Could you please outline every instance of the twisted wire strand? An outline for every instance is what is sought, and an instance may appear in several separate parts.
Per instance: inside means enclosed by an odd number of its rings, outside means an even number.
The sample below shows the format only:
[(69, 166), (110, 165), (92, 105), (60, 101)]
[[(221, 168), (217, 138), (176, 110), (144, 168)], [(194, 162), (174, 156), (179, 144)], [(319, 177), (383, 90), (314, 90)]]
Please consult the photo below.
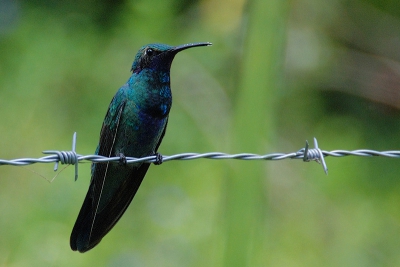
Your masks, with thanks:
[[(314, 148), (308, 148), (308, 143), (306, 140), (306, 146), (296, 152), (286, 153), (273, 153), (262, 155), (250, 153), (229, 154), (220, 152), (196, 153), (182, 153), (171, 155), (161, 155), (163, 162), (175, 160), (215, 159), (257, 160), (274, 160), (297, 159), (301, 159), (306, 162), (315, 161), (321, 164), (326, 174), (328, 170), (324, 158), (328, 156), (335, 157), (355, 156), (368, 157), (377, 156), (395, 158), (400, 158), (400, 151), (393, 150), (387, 151), (378, 151), (367, 149), (360, 149), (351, 151), (345, 150), (340, 150), (326, 151), (318, 148), (317, 140), (314, 138)], [(55, 163), (54, 170), (57, 171), (59, 162), (62, 164), (70, 164), (75, 165), (75, 181), (78, 177), (78, 163), (84, 161), (99, 163), (110, 162), (121, 162), (121, 157), (106, 157), (98, 155), (81, 155), (76, 153), (76, 133), (73, 134), (72, 151), (65, 151), (51, 150), (43, 151), (44, 154), (50, 154), (50, 155), (38, 158), (21, 158), (9, 160), (0, 159), (0, 165), (22, 166), (40, 163)], [(129, 164), (141, 162), (154, 163), (158, 163), (157, 155), (153, 155), (140, 158), (126, 157), (126, 163)]]
[[(274, 153), (262, 155), (248, 153), (232, 154), (228, 154), (220, 152), (196, 153), (182, 153), (171, 155), (162, 155), (163, 162), (175, 160), (192, 160), (204, 158), (205, 159), (227, 159), (250, 160), (273, 160), (296, 159), (304, 159), (304, 152), (298, 151), (299, 152), (285, 153)], [(0, 159), (0, 165), (5, 165), (20, 166), (29, 165), (37, 163), (52, 163), (61, 162), (61, 164), (74, 164), (77, 162), (87, 161), (99, 163), (103, 162), (119, 162), (121, 157), (106, 157), (98, 155), (84, 155), (76, 154), (77, 158), (75, 162), (64, 161), (57, 155), (60, 153), (70, 153), (70, 151), (53, 151), (58, 154), (37, 158), (21, 158), (8, 160), (4, 159)], [(396, 158), (400, 158), (400, 151), (379, 151), (364, 149), (350, 151), (342, 150), (327, 151), (322, 150), (324, 157), (330, 156), (335, 157), (356, 156), (369, 157), (376, 156)], [(141, 158), (127, 157), (126, 158), (128, 164), (141, 162), (152, 163), (156, 162), (156, 156), (149, 156)]]

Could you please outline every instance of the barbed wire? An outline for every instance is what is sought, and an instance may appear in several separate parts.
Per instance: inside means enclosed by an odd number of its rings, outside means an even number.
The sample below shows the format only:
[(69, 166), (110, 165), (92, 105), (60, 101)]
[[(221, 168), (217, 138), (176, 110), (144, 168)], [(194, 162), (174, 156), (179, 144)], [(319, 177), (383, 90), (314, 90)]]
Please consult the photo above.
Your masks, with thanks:
[[(249, 160), (273, 160), (296, 159), (301, 159), (305, 162), (314, 161), (321, 164), (325, 173), (328, 174), (328, 169), (324, 158), (328, 156), (336, 157), (353, 156), (360, 156), (365, 157), (378, 156), (396, 158), (400, 158), (400, 151), (393, 150), (391, 151), (378, 151), (367, 149), (362, 149), (350, 151), (344, 150), (325, 151), (320, 149), (316, 138), (314, 138), (314, 148), (310, 148), (307, 140), (305, 147), (296, 152), (288, 153), (273, 153), (262, 155), (249, 153), (229, 154), (219, 152), (197, 153), (181, 153), (169, 156), (158, 154), (140, 158), (128, 157), (124, 158), (127, 164), (137, 163), (142, 162), (160, 164), (160, 163), (175, 160), (192, 160), (204, 158), (205, 159), (226, 159)], [(87, 161), (96, 163), (113, 162), (121, 162), (121, 157), (106, 157), (98, 155), (81, 155), (76, 153), (76, 141), (77, 136), (76, 131), (73, 135), (72, 146), (72, 151), (47, 150), (42, 153), (50, 155), (38, 158), (23, 158), (8, 160), (0, 159), (0, 165), (24, 166), (39, 163), (55, 163), (54, 171), (57, 171), (59, 163), (75, 165), (75, 181), (78, 177), (78, 163), (82, 161)]]

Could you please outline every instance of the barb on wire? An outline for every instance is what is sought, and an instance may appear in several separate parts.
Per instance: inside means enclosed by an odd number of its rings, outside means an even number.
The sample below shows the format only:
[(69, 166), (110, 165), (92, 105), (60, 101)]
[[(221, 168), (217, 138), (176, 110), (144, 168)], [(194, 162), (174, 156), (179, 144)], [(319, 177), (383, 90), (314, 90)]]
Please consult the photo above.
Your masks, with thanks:
[[(374, 156), (378, 156), (396, 158), (400, 158), (400, 151), (378, 151), (366, 149), (362, 149), (350, 151), (344, 150), (325, 151), (320, 149), (316, 138), (314, 138), (314, 148), (310, 149), (307, 140), (305, 147), (296, 152), (288, 153), (274, 153), (262, 155), (249, 153), (229, 154), (219, 152), (197, 153), (182, 153), (168, 156), (166, 155), (153, 155), (140, 158), (126, 157), (126, 163), (129, 164), (141, 162), (152, 163), (160, 162), (160, 157), (162, 162), (177, 160), (191, 160), (203, 158), (206, 159), (227, 159), (250, 160), (273, 160), (296, 159), (302, 159), (304, 162), (315, 161), (321, 164), (326, 174), (328, 173), (328, 169), (324, 157), (330, 156), (334, 157), (355, 156), (369, 157)], [(88, 161), (96, 163), (113, 162), (120, 162), (121, 157), (107, 157), (96, 155), (81, 155), (76, 153), (76, 140), (77, 136), (74, 132), (72, 142), (72, 151), (47, 150), (42, 153), (50, 155), (39, 158), (24, 158), (9, 160), (0, 159), (0, 166), (5, 165), (20, 166), (38, 163), (55, 163), (54, 170), (58, 170), (58, 163), (75, 165), (75, 181), (78, 177), (78, 163), (82, 161)]]
[(318, 147), (318, 143), (316, 138), (314, 136), (314, 144), (315, 148), (313, 149), (309, 149), (308, 147), (309, 145), (307, 139), (306, 142), (305, 148), (300, 150), (301, 151), (305, 150), (304, 151), (303, 161), (306, 162), (310, 162), (308, 161), (314, 160), (318, 163), (322, 163), (321, 164), (324, 170), (325, 174), (328, 174), (328, 169), (324, 159), (324, 156), (322, 152)]
[(56, 154), (59, 160), (55, 161), (54, 171), (58, 171), (58, 163), (61, 162), (61, 164), (70, 164), (75, 165), (75, 182), (78, 178), (78, 163), (78, 157), (76, 151), (75, 153), (76, 147), (76, 133), (75, 131), (73, 135), (72, 146), (72, 151), (64, 151), (48, 150), (41, 152), (44, 154)]

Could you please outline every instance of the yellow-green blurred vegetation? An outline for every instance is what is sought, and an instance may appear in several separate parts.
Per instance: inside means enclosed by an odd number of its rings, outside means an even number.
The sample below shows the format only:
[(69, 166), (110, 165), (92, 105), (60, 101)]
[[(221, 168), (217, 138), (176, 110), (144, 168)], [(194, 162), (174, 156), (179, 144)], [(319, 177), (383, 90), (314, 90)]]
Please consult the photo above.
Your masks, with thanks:
[[(394, 0), (293, 0), (230, 0), (180, 0), (56, 1), (0, 0), (0, 158), (41, 157), (41, 151), (50, 149), (69, 150), (73, 131), (78, 133), (77, 152), (84, 155), (93, 153), (98, 141), (101, 125), (109, 103), (118, 88), (128, 80), (130, 66), (139, 47), (148, 43), (159, 42), (174, 45), (192, 42), (209, 41), (213, 46), (188, 50), (177, 55), (171, 70), (173, 102), (168, 129), (159, 152), (166, 155), (184, 152), (272, 153), (297, 151), (315, 136), (324, 150), (347, 149), (400, 150), (400, 3)], [(117, 225), (95, 249), (83, 255), (69, 249), (69, 236), (87, 190), (90, 178), (90, 164), (79, 164), (79, 181), (73, 182), (74, 167), (65, 168), (51, 184), (45, 180), (54, 178), (53, 164), (37, 164), (26, 167), (0, 166), (0, 266), (400, 266), (400, 159), (369, 157), (326, 158), (330, 175), (325, 175), (320, 165), (293, 160), (275, 161), (253, 161), (215, 160), (175, 161), (151, 167), (130, 207)]]

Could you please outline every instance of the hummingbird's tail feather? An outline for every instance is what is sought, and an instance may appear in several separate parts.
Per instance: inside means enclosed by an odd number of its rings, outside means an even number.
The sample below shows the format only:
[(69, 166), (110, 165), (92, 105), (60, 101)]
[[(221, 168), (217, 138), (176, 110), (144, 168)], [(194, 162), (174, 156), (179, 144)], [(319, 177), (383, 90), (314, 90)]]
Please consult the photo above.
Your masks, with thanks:
[(97, 214), (94, 214), (93, 188), (93, 184), (92, 182), (83, 204), (71, 234), (70, 241), (71, 250), (82, 252), (86, 252), (96, 246), (101, 240), (114, 226), (125, 212), (131, 202), (139, 187), (150, 165), (151, 164), (145, 163), (138, 168), (133, 169), (130, 177), (123, 182), (118, 189), (117, 192)]

